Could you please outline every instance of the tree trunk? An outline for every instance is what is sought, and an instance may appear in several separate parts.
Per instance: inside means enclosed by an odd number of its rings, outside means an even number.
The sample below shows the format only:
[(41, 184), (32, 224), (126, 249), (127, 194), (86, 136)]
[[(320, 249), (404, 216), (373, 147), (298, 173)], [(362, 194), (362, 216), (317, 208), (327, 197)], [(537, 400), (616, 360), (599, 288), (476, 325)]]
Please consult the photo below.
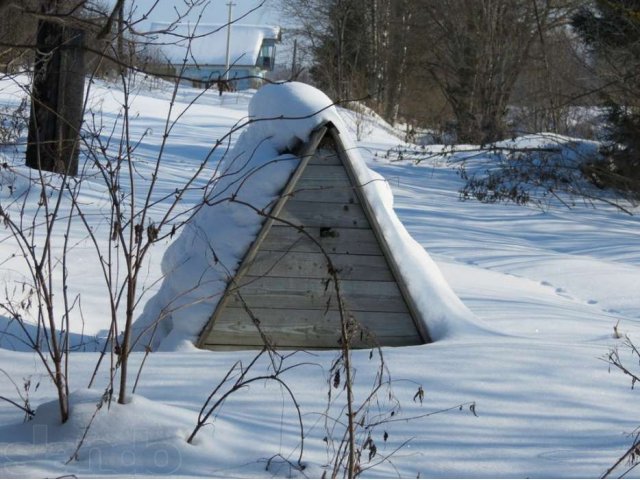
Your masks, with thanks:
[(389, 64), (387, 66), (388, 71), (387, 76), (387, 94), (385, 99), (384, 114), (385, 119), (393, 125), (397, 122), (398, 118), (400, 101), (405, 87), (405, 77), (407, 69), (408, 43), (410, 30), (411, 10), (406, 0), (397, 0), (396, 9), (393, 15), (396, 25), (390, 51), (392, 52)]
[(84, 85), (84, 54), (83, 49), (84, 31), (51, 21), (41, 20), (38, 25), (36, 58), (34, 68), (34, 77), (32, 89), (32, 103), (26, 157), (26, 165), (32, 168), (70, 175), (78, 175), (79, 133), (82, 122)]
[(126, 75), (127, 69), (124, 65), (129, 65), (129, 60), (126, 56), (125, 50), (124, 37), (125, 22), (124, 13), (124, 0), (117, 5), (118, 9), (118, 25), (117, 29), (118, 33), (117, 38), (117, 49), (119, 65), (120, 73), (122, 75)]

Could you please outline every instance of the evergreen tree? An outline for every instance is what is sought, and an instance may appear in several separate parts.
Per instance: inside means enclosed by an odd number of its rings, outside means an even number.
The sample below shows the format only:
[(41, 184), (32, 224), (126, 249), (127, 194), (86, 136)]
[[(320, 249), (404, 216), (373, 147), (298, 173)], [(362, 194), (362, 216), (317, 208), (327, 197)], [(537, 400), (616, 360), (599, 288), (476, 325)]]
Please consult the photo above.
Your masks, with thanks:
[(572, 19), (573, 26), (591, 50), (601, 83), (599, 91), (608, 109), (608, 118), (611, 126), (610, 135), (612, 142), (607, 164), (593, 167), (593, 175), (606, 186), (611, 186), (632, 194), (636, 197), (640, 194), (640, 0), (595, 0), (590, 7), (582, 8)]

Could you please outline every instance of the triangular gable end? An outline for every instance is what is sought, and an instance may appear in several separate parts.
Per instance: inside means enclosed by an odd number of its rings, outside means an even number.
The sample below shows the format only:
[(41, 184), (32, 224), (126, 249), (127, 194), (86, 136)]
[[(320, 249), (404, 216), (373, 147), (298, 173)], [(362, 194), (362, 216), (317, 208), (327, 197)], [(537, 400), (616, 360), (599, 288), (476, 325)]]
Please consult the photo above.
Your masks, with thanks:
[(300, 149), (300, 162), (231, 281), (199, 338), (198, 347), (214, 350), (260, 348), (265, 344), (265, 335), (275, 347), (287, 349), (319, 349), (340, 347), (341, 333), (340, 310), (334, 284), (329, 271), (328, 255), (337, 273), (344, 314), (351, 319), (358, 330), (353, 341), (353, 347), (416, 345), (430, 342), (429, 338), (373, 214), (372, 208), (357, 182), (348, 153), (344, 148), (337, 130), (331, 123), (314, 130), (309, 142)]

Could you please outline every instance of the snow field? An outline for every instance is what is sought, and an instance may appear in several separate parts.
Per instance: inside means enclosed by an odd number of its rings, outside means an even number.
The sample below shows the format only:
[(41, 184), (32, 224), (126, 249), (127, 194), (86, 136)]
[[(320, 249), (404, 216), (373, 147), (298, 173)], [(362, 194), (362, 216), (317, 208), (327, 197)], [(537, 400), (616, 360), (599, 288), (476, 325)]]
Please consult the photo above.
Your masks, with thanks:
[[(409, 234), (428, 251), (447, 283), (485, 328), (456, 328), (433, 345), (383, 349), (395, 396), (402, 404), (393, 421), (374, 430), (379, 459), (399, 448), (388, 460), (365, 472), (366, 477), (593, 477), (601, 475), (629, 445), (631, 432), (638, 426), (637, 394), (621, 374), (609, 371), (602, 357), (620, 341), (612, 336), (614, 324), (637, 339), (640, 304), (637, 297), (640, 262), (639, 220), (602, 205), (596, 209), (578, 204), (572, 211), (553, 204), (548, 211), (512, 205), (485, 205), (457, 200), (461, 179), (439, 159), (415, 166), (409, 162), (390, 163), (378, 155), (400, 143), (385, 125), (375, 123), (368, 136), (355, 146), (369, 167), (386, 179), (394, 194), (394, 208)], [(0, 401), (0, 477), (35, 477), (73, 475), (88, 477), (154, 476), (319, 477), (330, 459), (323, 437), (328, 384), (326, 376), (335, 352), (298, 353), (289, 361), (310, 363), (287, 372), (286, 379), (299, 401), (305, 424), (304, 472), (293, 471), (282, 461), (265, 470), (268, 458), (277, 454), (294, 462), (300, 450), (295, 412), (283, 390), (271, 383), (257, 383), (226, 401), (214, 423), (203, 430), (193, 446), (185, 443), (205, 398), (236, 360), (250, 361), (253, 352), (203, 352), (188, 350), (150, 354), (132, 404), (100, 409), (77, 460), (66, 465), (102, 394), (107, 372), (103, 369), (95, 390), (85, 390), (97, 358), (90, 343), (86, 353), (73, 353), (71, 362), (72, 420), (62, 427), (58, 424), (53, 390), (35, 355), (0, 337), (0, 365), (21, 388), (24, 379), (31, 379), (31, 404), (39, 409), (33, 422), (22, 423), (22, 412)], [(204, 95), (174, 129), (160, 177), (162, 195), (187, 176), (215, 141), (247, 114), (249, 95), (241, 93), (222, 96)], [(93, 254), (81, 227), (73, 230), (77, 254), (70, 266), (74, 288), (82, 293), (83, 320), (73, 324), (73, 335), (79, 343), (81, 333), (100, 336), (108, 324), (101, 298), (102, 282), (90, 267)], [(134, 135), (139, 138), (151, 127), (136, 151), (140, 188), (148, 180), (162, 133), (169, 92), (142, 89), (136, 93)], [(366, 351), (354, 353), (357, 395), (360, 399), (369, 392), (375, 364)], [(116, 117), (121, 93), (114, 86), (96, 84), (93, 98), (100, 102), (107, 122)], [(160, 292), (160, 262), (168, 242), (153, 251), (145, 278), (146, 300)], [(89, 177), (81, 195), (99, 221), (106, 196), (98, 180)], [(3, 265), (3, 281), (9, 286), (23, 270), (15, 260)], [(185, 108), (197, 91), (184, 88), (178, 99), (178, 108)], [(2, 84), (0, 98), (3, 103), (15, 98), (15, 86)], [(0, 394), (18, 399), (12, 384), (2, 376)], [(3, 260), (15, 250), (6, 237), (0, 245)], [(418, 385), (425, 389), (424, 404), (413, 401)], [(416, 417), (465, 403), (465, 407), (426, 417)], [(135, 372), (144, 355), (136, 352), (131, 370)], [(198, 191), (185, 200), (185, 208), (199, 200)], [(475, 402), (477, 417), (469, 411), (467, 402)]]

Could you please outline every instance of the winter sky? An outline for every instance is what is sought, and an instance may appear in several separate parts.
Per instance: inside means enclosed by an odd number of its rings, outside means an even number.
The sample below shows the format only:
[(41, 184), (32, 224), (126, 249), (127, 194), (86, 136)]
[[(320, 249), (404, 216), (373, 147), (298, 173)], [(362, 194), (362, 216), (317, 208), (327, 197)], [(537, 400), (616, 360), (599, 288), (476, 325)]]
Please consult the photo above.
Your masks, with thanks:
[[(232, 17), (236, 19), (248, 13), (242, 20), (242, 23), (280, 25), (281, 21), (279, 17), (279, 13), (276, 9), (274, 0), (233, 0)], [(153, 22), (159, 22), (172, 21), (176, 15), (176, 10), (183, 12), (188, 9), (187, 4), (193, 2), (182, 0), (127, 0), (127, 8), (135, 7), (134, 18), (142, 16), (149, 10), (153, 8), (149, 15), (149, 20)], [(209, 0), (191, 11), (185, 20), (192, 22), (198, 21), (198, 16), (202, 14), (201, 23), (226, 23), (228, 13), (228, 0)]]

